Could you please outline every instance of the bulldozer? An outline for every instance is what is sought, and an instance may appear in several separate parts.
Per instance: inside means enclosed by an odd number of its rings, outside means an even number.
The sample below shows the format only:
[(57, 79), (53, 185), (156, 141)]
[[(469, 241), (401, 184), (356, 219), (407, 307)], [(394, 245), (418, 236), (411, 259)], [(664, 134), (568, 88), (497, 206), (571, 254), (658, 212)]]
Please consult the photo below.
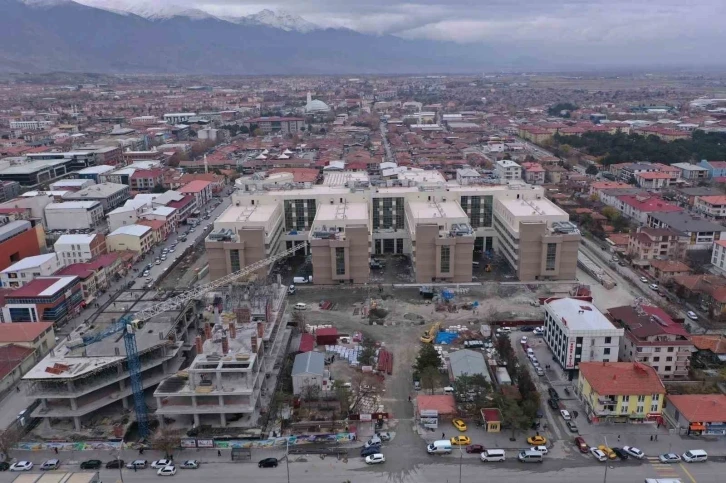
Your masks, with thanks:
[(439, 330), (441, 326), (440, 322), (439, 322), (433, 324), (420, 338), (421, 342), (426, 343), (433, 343)]

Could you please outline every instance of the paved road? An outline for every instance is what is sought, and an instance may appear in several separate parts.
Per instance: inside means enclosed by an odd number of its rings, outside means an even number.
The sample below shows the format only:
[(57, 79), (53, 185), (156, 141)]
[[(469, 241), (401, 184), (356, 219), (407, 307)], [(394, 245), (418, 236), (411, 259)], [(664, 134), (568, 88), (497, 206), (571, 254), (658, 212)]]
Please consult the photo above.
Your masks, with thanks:
[[(401, 471), (390, 460), (381, 466), (367, 467), (358, 460), (346, 462), (309, 456), (305, 462), (291, 462), (288, 469), (283, 461), (277, 468), (259, 469), (255, 463), (230, 463), (208, 464), (197, 470), (179, 470), (172, 481), (196, 483), (202, 479), (209, 482), (225, 482), (240, 481), (240, 475), (244, 474), (243, 481), (264, 481), (268, 483), (339, 483), (347, 481), (354, 483), (385, 481), (407, 483), (453, 483), (460, 481), (468, 483), (486, 481), (496, 482), (579, 483), (641, 483), (646, 478), (665, 478), (666, 473), (646, 460), (640, 461), (614, 462), (609, 464), (597, 463), (591, 458), (583, 456), (575, 461), (548, 459), (542, 464), (527, 465), (509, 460), (503, 463), (484, 464), (476, 461), (460, 465), (456, 458), (425, 457), (425, 462), (409, 465)], [(714, 483), (723, 481), (722, 473), (726, 467), (724, 463), (708, 462), (688, 465), (674, 465), (668, 472), (669, 477), (680, 478), (683, 483)], [(155, 470), (148, 469), (135, 472), (123, 469), (123, 482), (147, 482), (156, 477)], [(120, 480), (118, 470), (105, 470), (101, 471), (101, 480), (107, 483)], [(17, 474), (3, 472), (0, 476), (0, 483), (11, 482)]]
[(382, 122), (380, 124), (380, 129), (385, 150), (386, 154), (386, 161), (396, 163), (396, 159), (391, 150), (390, 145), (387, 138), (387, 124)]

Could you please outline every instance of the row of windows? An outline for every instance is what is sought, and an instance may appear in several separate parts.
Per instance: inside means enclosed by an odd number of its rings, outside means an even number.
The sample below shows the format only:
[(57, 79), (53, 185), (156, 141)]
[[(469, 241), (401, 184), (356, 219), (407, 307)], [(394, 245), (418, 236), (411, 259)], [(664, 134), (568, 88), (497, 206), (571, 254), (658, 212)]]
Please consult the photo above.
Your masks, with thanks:
[(440, 263), (440, 271), (443, 273), (449, 273), (451, 270), (450, 261), (451, 250), (449, 246), (441, 246)]
[(493, 220), (493, 195), (487, 195), (485, 196), (462, 196), (460, 200), (460, 205), (469, 218), (473, 229), (476, 229), (480, 227), (491, 227)]
[(336, 247), (335, 252), (336, 275), (345, 275), (346, 270), (345, 269), (345, 248), (341, 247)]

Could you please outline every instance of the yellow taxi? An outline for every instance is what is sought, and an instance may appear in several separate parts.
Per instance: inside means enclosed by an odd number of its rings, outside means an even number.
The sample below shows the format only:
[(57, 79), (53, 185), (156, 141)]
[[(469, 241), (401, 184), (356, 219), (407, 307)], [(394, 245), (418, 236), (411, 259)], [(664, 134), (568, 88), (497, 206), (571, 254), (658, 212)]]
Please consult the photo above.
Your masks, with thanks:
[(468, 436), (462, 435), (458, 436), (457, 436), (450, 438), (450, 441), (452, 445), (467, 445), (471, 444), (471, 440)]
[(528, 444), (537, 446), (540, 445), (546, 445), (547, 441), (546, 438), (540, 435), (536, 435), (536, 436), (529, 437), (527, 440)]
[(610, 448), (605, 445), (599, 445), (598, 448), (601, 451), (610, 459), (616, 459), (617, 457), (616, 453)]
[(456, 418), (458, 419), (452, 419), (452, 423), (458, 430), (463, 432), (467, 430), (467, 426), (464, 420)]

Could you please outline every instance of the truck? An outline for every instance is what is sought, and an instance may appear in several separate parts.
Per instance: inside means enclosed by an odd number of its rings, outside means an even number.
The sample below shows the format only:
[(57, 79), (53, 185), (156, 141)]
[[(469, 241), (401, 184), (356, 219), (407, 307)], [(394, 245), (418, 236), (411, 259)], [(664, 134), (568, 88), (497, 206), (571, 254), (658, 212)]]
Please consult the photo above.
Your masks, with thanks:
[(511, 385), (512, 381), (510, 375), (505, 367), (497, 367), (495, 373), (497, 380), (500, 385)]
[(487, 339), (491, 338), (491, 327), (487, 324), (482, 324), (480, 328), (480, 332), (483, 338)]

